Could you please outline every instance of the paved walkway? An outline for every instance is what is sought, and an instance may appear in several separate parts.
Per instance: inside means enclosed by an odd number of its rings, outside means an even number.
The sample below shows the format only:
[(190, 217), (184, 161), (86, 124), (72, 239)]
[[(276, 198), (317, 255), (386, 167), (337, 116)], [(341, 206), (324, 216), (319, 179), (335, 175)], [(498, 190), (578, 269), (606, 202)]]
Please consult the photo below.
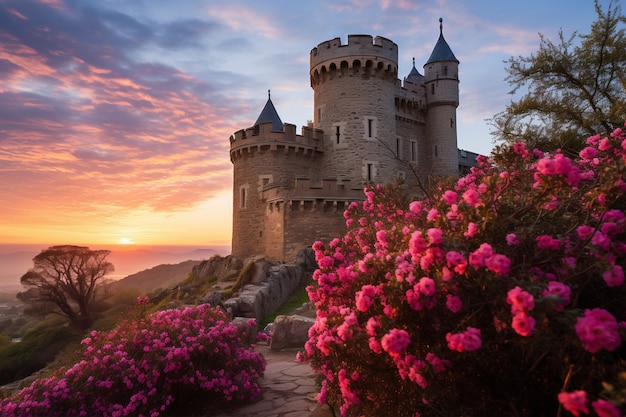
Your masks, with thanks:
[(261, 397), (253, 403), (244, 405), (220, 412), (213, 417), (332, 417), (333, 415), (326, 406), (320, 407), (315, 399), (319, 388), (316, 386), (313, 372), (308, 364), (298, 363), (295, 358), (297, 350), (291, 349), (280, 351), (272, 351), (266, 344), (258, 344), (256, 350), (263, 354), (267, 363), (264, 376), (261, 381), (262, 391)]

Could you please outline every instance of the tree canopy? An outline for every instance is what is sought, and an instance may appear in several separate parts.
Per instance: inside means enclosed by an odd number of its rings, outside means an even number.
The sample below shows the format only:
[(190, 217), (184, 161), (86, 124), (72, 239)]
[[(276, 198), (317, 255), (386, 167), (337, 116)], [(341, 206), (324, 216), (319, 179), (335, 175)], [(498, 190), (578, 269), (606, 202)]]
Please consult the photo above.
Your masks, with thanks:
[(107, 250), (91, 250), (87, 247), (66, 245), (62, 246), (53, 246), (43, 251), (33, 258), (34, 267), (21, 277), (21, 283), (28, 288), (25, 292), (18, 293), (17, 298), (30, 304), (29, 312), (35, 312), (43, 314), (56, 313), (67, 317), (72, 323), (81, 327), (87, 327), (92, 321), (92, 305), (96, 298), (103, 283), (103, 277), (114, 270), (113, 264), (107, 261), (106, 257), (111, 253)]
[(490, 120), (496, 138), (511, 143), (522, 141), (533, 147), (539, 147), (545, 150), (561, 149), (575, 153), (584, 147), (584, 138), (597, 133), (608, 134), (616, 128), (623, 126), (626, 118), (626, 34), (623, 25), (626, 21), (618, 1), (611, 0), (605, 12), (596, 0), (595, 5), (597, 20), (592, 23), (590, 34), (580, 34), (575, 32), (568, 38), (559, 29), (559, 40), (554, 42), (539, 34), (540, 42), (539, 50), (528, 57), (518, 56), (505, 61), (508, 65), (506, 81), (513, 87), (511, 95), (523, 89), (525, 93), (518, 101), (513, 101), (500, 113)]

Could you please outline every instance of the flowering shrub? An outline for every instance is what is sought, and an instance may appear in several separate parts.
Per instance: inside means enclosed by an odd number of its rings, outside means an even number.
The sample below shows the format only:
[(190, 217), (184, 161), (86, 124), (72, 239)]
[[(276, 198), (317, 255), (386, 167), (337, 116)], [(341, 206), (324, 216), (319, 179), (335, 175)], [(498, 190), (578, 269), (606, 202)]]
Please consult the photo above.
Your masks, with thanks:
[(354, 202), (345, 213), (348, 230), (344, 236), (325, 245), (318, 241), (313, 245), (319, 267), (314, 274), (315, 284), (307, 289), (318, 313), (302, 355), (323, 378), (319, 400), (339, 408), (342, 416), (459, 416), (463, 415), (556, 416), (564, 409), (574, 415), (594, 413), (602, 417), (619, 416), (626, 411), (626, 346), (625, 342), (626, 296), (624, 269), (626, 262), (626, 136), (619, 128), (609, 138), (591, 137), (586, 148), (576, 158), (527, 150), (523, 144), (498, 149), (491, 159), (480, 157), (478, 166), (452, 186), (442, 186), (420, 201), (406, 202), (392, 186), (365, 189), (366, 199), (361, 206)]
[[(168, 310), (154, 313), (141, 320), (123, 322), (110, 332), (93, 332), (83, 340), (84, 359), (69, 369), (51, 377), (37, 380), (30, 386), (21, 390), (17, 395), (0, 403), (0, 415), (6, 416), (156, 416), (164, 414), (176, 402), (180, 403), (199, 394), (204, 398), (231, 401), (256, 398), (261, 392), (257, 381), (265, 370), (264, 360), (260, 354), (252, 351), (242, 338), (247, 329), (241, 329), (227, 320), (225, 312), (205, 305), (177, 310)], [(145, 299), (138, 299), (139, 304), (145, 304)]]

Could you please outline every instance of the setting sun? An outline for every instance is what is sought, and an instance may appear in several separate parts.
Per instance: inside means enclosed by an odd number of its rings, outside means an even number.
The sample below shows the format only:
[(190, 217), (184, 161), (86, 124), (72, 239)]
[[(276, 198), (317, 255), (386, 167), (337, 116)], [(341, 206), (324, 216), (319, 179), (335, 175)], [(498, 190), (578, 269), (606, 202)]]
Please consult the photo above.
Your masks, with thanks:
[(124, 237), (119, 239), (119, 244), (126, 245), (132, 244), (134, 243), (130, 238)]

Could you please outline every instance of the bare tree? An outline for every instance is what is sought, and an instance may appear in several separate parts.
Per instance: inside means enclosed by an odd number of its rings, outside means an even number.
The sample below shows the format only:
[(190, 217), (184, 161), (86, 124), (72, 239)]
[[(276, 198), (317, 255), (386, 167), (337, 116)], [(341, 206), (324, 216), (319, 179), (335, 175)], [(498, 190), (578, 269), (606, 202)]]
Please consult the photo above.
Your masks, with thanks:
[(82, 328), (88, 327), (93, 320), (91, 307), (103, 285), (103, 277), (114, 270), (113, 264), (107, 261), (106, 257), (111, 253), (107, 250), (91, 250), (87, 247), (65, 245), (63, 246), (53, 246), (43, 251), (33, 259), (34, 267), (21, 277), (21, 284), (28, 288), (25, 292), (18, 293), (17, 298), (31, 305), (27, 312), (40, 314), (55, 313), (65, 316), (75, 325)]

